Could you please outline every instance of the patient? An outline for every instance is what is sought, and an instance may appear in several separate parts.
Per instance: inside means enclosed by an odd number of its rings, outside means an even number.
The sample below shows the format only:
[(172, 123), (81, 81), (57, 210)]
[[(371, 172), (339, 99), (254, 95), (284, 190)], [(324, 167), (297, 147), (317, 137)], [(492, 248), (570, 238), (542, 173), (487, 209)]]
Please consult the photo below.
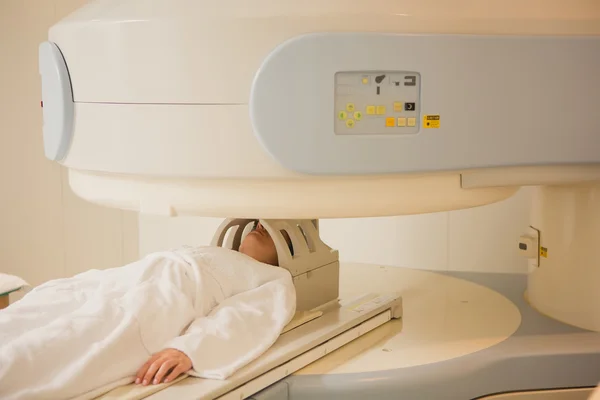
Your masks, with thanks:
[(287, 270), (278, 267), (278, 257), (274, 242), (265, 228), (256, 222), (252, 231), (243, 239), (238, 252), (223, 248), (206, 246), (186, 247), (175, 251), (155, 253), (126, 266), (104, 270), (91, 270), (70, 278), (54, 280), (35, 288), (22, 299), (0, 313), (0, 399), (52, 398), (94, 398), (119, 386), (134, 382), (144, 385), (171, 382), (183, 373), (210, 379), (225, 379), (266, 351), (277, 339), (295, 313), (295, 292), (291, 276)]
[[(139, 370), (137, 374), (135, 383), (146, 385), (150, 383), (168, 382), (173, 380), (182, 373), (186, 372), (192, 368), (192, 362), (186, 354), (176, 349), (169, 348), (161, 351), (153, 355)], [(260, 262), (276, 266), (278, 265), (278, 257), (274, 242), (267, 230), (257, 221), (256, 221), (252, 230), (244, 239), (240, 245), (239, 251), (247, 255)], [(286, 240), (291, 251), (293, 252), (290, 238), (284, 230), (283, 235)]]

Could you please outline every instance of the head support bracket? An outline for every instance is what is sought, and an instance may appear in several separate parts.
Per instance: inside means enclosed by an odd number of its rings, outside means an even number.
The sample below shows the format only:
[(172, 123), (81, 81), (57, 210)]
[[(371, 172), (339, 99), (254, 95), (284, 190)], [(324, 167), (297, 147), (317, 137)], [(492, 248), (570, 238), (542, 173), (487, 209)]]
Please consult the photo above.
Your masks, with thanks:
[[(339, 253), (325, 244), (319, 237), (318, 220), (233, 219), (226, 219), (217, 230), (213, 238), (212, 245), (231, 249), (237, 251), (245, 237), (253, 228), (255, 222), (259, 221), (272, 238), (276, 248), (280, 267), (287, 269), (293, 277), (297, 295), (297, 311), (303, 311), (310, 310), (337, 299), (339, 294)], [(284, 233), (290, 238), (291, 246), (287, 243)]]

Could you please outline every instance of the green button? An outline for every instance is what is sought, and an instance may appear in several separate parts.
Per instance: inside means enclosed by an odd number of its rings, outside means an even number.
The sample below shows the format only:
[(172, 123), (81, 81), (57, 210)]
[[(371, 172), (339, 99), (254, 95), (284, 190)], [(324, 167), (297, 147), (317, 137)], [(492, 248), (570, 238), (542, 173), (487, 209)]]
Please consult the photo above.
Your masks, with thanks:
[(339, 119), (341, 120), (345, 120), (347, 117), (347, 113), (345, 111), (341, 111), (338, 115)]
[(359, 111), (354, 113), (354, 117), (357, 121), (362, 119), (362, 113)]

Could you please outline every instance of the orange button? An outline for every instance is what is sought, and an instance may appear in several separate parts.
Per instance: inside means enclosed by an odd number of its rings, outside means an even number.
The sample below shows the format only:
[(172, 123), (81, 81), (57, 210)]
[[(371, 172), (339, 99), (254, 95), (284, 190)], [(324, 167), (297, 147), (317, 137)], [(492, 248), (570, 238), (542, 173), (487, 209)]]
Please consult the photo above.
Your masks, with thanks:
[(390, 117), (386, 118), (386, 126), (389, 127), (395, 127), (396, 125), (396, 119), (393, 117)]

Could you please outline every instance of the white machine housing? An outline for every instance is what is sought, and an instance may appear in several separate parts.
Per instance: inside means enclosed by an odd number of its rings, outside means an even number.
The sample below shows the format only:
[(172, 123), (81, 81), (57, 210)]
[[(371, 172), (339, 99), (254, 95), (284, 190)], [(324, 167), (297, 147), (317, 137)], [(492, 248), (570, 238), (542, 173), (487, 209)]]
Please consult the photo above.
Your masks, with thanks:
[[(40, 46), (45, 156), (69, 169), (69, 185), (78, 196), (100, 205), (169, 216), (194, 215), (242, 219), (297, 220), (401, 215), (468, 208), (505, 200), (524, 185), (539, 185), (577, 193), (591, 219), (576, 219), (586, 232), (600, 232), (600, 201), (596, 194), (600, 171), (600, 23), (600, 8), (594, 2), (579, 0), (570, 2), (521, 0), (477, 2), (466, 0), (443, 1), (377, 0), (349, 4), (345, 1), (205, 0), (96, 0), (85, 5), (50, 29), (48, 41)], [(562, 216), (544, 210), (520, 243), (531, 262), (528, 296), (534, 307), (562, 321), (600, 331), (600, 301), (593, 286), (575, 290), (580, 282), (600, 282), (600, 269), (588, 241), (577, 241), (587, 251), (543, 253), (544, 243), (565, 244), (558, 232)], [(541, 191), (539, 204), (549, 204), (559, 190)], [(577, 214), (578, 204), (562, 202), (566, 218)], [(556, 291), (556, 281), (570, 290)], [(582, 264), (573, 273), (572, 262)], [(535, 244), (533, 252), (522, 243)], [(563, 254), (558, 260), (547, 254)]]
[[(51, 28), (48, 43), (41, 45), (40, 61), (43, 85), (44, 129), (47, 156), (69, 168), (70, 184), (77, 195), (96, 203), (148, 213), (255, 218), (328, 218), (396, 215), (459, 209), (492, 203), (510, 197), (520, 185), (578, 182), (597, 178), (600, 145), (595, 107), (599, 100), (599, 75), (597, 9), (582, 0), (568, 7), (550, 2), (540, 11), (533, 2), (519, 2), (514, 11), (504, 2), (487, 3), (484, 9), (464, 1), (453, 1), (453, 12), (440, 3), (381, 0), (349, 6), (341, 1), (276, 2), (271, 0), (219, 2), (185, 0), (157, 2), (104, 0), (91, 2)], [(381, 71), (418, 73), (420, 90), (413, 94), (417, 127), (393, 128), (394, 134), (336, 135), (339, 106), (361, 100), (335, 87), (338, 72), (378, 75)], [(439, 115), (440, 128), (423, 129), (423, 116)], [(385, 130), (384, 116), (398, 117), (390, 100), (386, 115), (369, 116)]]

